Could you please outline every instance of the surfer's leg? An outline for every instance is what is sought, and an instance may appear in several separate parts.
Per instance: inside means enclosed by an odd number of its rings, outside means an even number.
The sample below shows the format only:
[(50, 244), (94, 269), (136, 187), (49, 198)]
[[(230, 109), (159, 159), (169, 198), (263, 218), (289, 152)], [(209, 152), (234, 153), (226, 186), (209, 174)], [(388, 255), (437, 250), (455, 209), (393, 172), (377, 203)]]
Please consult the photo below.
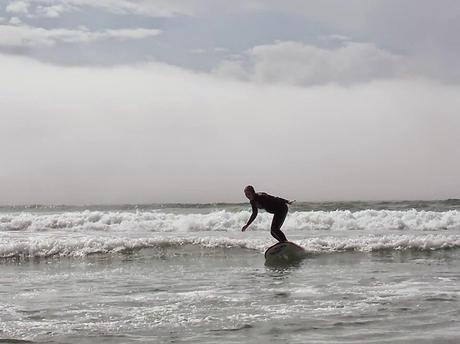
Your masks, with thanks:
[(288, 210), (287, 206), (284, 207), (284, 208), (274, 214), (274, 215), (271, 226), (271, 235), (280, 242), (284, 242), (288, 240), (287, 239), (283, 232), (280, 229), (283, 224), (287, 214)]
[(271, 234), (274, 238), (280, 242), (286, 242), (287, 240), (287, 239), (284, 234), (281, 230), (273, 230), (272, 229)]

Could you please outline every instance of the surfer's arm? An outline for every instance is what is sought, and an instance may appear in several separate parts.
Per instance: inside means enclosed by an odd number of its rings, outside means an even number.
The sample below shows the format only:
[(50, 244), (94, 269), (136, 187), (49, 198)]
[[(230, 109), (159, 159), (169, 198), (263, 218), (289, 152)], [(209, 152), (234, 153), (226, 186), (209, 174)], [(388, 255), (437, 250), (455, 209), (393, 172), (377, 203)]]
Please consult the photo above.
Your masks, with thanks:
[(243, 226), (242, 231), (245, 231), (253, 221), (254, 221), (258, 214), (258, 210), (256, 206), (254, 204), (250, 204), (252, 205), (252, 214), (246, 225)]

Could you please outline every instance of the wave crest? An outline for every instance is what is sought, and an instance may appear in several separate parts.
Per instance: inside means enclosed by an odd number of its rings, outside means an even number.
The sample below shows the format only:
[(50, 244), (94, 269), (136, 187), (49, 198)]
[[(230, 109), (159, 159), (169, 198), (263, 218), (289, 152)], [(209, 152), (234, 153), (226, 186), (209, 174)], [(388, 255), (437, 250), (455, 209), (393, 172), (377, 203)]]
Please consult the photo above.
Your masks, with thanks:
[[(153, 238), (76, 238), (64, 239), (46, 238), (14, 240), (3, 240), (0, 244), (0, 259), (23, 258), (78, 257), (84, 257), (96, 254), (124, 254), (143, 249), (158, 249), (160, 253), (167, 249), (174, 254), (179, 254), (191, 246), (198, 250), (207, 249), (245, 249), (263, 252), (269, 246), (274, 243), (268, 239), (248, 239), (244, 240), (229, 238), (194, 237), (166, 238), (157, 239)], [(353, 251), (362, 252), (370, 252), (386, 250), (411, 250), (430, 251), (447, 249), (460, 248), (460, 236), (454, 235), (445, 235), (431, 234), (429, 235), (399, 235), (371, 236), (355, 238), (320, 237), (301, 240), (296, 242), (304, 247), (308, 253), (315, 254)]]
[[(73, 231), (136, 231), (169, 232), (220, 231), (231, 231), (239, 229), (244, 225), (250, 216), (250, 212), (246, 211), (233, 212), (224, 210), (220, 210), (204, 214), (191, 213), (187, 214), (179, 214), (156, 211), (129, 212), (93, 211), (69, 212), (52, 214), (30, 213), (16, 213), (0, 215), (0, 231), (54, 231), (58, 230)], [(411, 210), (407, 211), (367, 210), (353, 212), (342, 209), (342, 211), (313, 211), (291, 212), (287, 218), (283, 228), (301, 230), (340, 230), (428, 230), (432, 231), (443, 230), (460, 230), (460, 212), (456, 210), (441, 212)], [(252, 230), (265, 230), (270, 227), (271, 215), (266, 213), (261, 213), (252, 226)]]

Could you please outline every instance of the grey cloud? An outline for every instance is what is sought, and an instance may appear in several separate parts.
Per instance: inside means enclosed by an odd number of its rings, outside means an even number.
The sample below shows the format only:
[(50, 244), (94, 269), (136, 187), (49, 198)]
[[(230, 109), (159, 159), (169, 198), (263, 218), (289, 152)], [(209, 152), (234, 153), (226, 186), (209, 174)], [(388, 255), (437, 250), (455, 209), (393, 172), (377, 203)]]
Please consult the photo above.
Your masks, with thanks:
[(293, 0), (280, 2), (276, 0), (257, 1), (253, 0), (268, 9), (296, 15), (302, 15), (307, 21), (328, 27), (332, 32), (351, 37), (354, 40), (371, 42), (386, 49), (410, 56), (415, 56), (423, 64), (427, 64), (427, 72), (431, 71), (432, 75), (447, 80), (460, 81), (460, 46), (458, 42), (458, 33), (460, 29), (460, 3), (455, 0), (441, 0), (437, 1), (425, 0), (351, 0), (347, 1), (337, 0), (311, 1)]
[[(0, 7), (0, 16), (5, 18), (0, 28), (1, 49), (12, 54), (24, 54), (56, 63), (52, 65), (21, 57), (0, 55), (0, 135), (0, 203), (49, 203), (184, 202), (241, 201), (241, 186), (250, 183), (303, 200), (434, 198), (458, 197), (460, 166), (458, 154), (460, 55), (457, 33), (460, 29), (458, 1), (393, 0), (255, 1), (232, 1), (22, 0), (27, 6), (27, 13), (11, 0)], [(151, 41), (138, 41), (144, 37), (156, 37)], [(145, 60), (166, 62), (139, 63)], [(102, 69), (98, 64), (112, 65)]]
[[(98, 32), (104, 31), (108, 23), (115, 24), (117, 28), (132, 27), (137, 22), (142, 23), (141, 27), (159, 27), (164, 34), (153, 44), (136, 43), (128, 46), (115, 41), (110, 45), (94, 46), (90, 53), (75, 45), (50, 50), (33, 48), (19, 53), (62, 64), (108, 64), (135, 63), (153, 59), (189, 68), (193, 70), (209, 71), (213, 69), (222, 75), (236, 75), (244, 78), (244, 72), (252, 77), (247, 79), (308, 84), (326, 82), (348, 82), (351, 78), (346, 71), (357, 70), (356, 79), (362, 81), (388, 77), (398, 77), (405, 74), (427, 76), (448, 82), (458, 83), (460, 79), (460, 47), (457, 43), (457, 33), (460, 29), (460, 7), (457, 1), (443, 0), (436, 2), (422, 0), (418, 1), (371, 0), (277, 1), (239, 0), (230, 2), (203, 0), (184, 1), (82, 0), (22, 0), (28, 7), (28, 14), (19, 18), (29, 26), (43, 27), (48, 30), (72, 29), (82, 23)], [(277, 40), (297, 42), (304, 45), (304, 49), (298, 49), (298, 59), (277, 52), (283, 60), (290, 60), (303, 74), (296, 76), (287, 68), (268, 58), (274, 51), (250, 55), (247, 51), (259, 46), (269, 46)], [(344, 55), (348, 51), (358, 51), (358, 43), (370, 54), (360, 70), (346, 64), (343, 70), (326, 62), (348, 63)], [(306, 57), (306, 47), (311, 47), (310, 56), (324, 56), (323, 71), (306, 73), (306, 67), (310, 62), (298, 67), (295, 62)], [(269, 70), (269, 66), (287, 69), (287, 77), (279, 76)], [(245, 55), (241, 64), (231, 57), (237, 54)], [(328, 52), (343, 55), (334, 59)], [(21, 24), (16, 14), (13, 24)], [(325, 75), (327, 71), (335, 73), (335, 77)], [(360, 51), (361, 60), (366, 57), (365, 52)], [(347, 60), (359, 61), (358, 55)], [(205, 53), (192, 55), (200, 49)], [(11, 48), (3, 50), (11, 53)], [(213, 49), (220, 46), (219, 52)]]
[(249, 50), (246, 55), (246, 61), (230, 60), (221, 64), (214, 70), (215, 74), (260, 82), (270, 82), (285, 83), (297, 85), (309, 85), (329, 83), (334, 83), (348, 84), (356, 82), (366, 82), (380, 78), (386, 78), (403, 77), (408, 73), (407, 62), (404, 57), (388, 52), (369, 43), (348, 42), (334, 49), (327, 49), (292, 41), (290, 42), (277, 42), (273, 44), (257, 46)]
[(0, 154), (2, 161), (0, 172), (0, 203), (76, 203), (241, 201), (241, 186), (249, 183), (278, 192), (294, 195), (298, 200), (351, 199), (428, 199), (453, 197), (459, 188), (460, 163), (457, 158), (460, 99), (458, 86), (441, 84), (430, 80), (382, 80), (345, 87), (334, 85), (299, 87), (247, 83), (225, 80), (157, 63), (126, 67), (98, 68), (60, 67), (39, 63), (29, 59), (0, 56), (0, 119), (5, 125), (0, 126)]
[(11, 17), (9, 21), (10, 24), (14, 25), (18, 25), (22, 24), (22, 20), (20, 18), (16, 17)]
[(16, 15), (20, 15), (18, 14), (24, 15), (28, 14), (29, 6), (29, 4), (27, 2), (23, 1), (13, 1), (9, 3), (8, 3), (5, 9), (7, 13), (10, 13)]
[(225, 60), (220, 63), (214, 68), (212, 72), (216, 75), (225, 78), (231, 78), (239, 80), (249, 81), (253, 77), (250, 71), (243, 65), (243, 61), (239, 58), (237, 59), (229, 60)]
[(90, 0), (23, 0), (19, 1), (10, 1), (6, 8), (8, 12), (26, 14), (30, 11), (30, 17), (41, 17), (56, 18), (66, 12), (78, 11), (90, 8), (100, 9), (108, 12), (120, 15), (131, 14), (154, 17), (173, 17), (179, 15), (192, 15), (202, 2), (197, 0), (186, 1), (172, 0), (100, 0), (96, 1)]
[(74, 10), (74, 8), (70, 6), (62, 4), (56, 4), (58, 5), (43, 6), (41, 5), (36, 7), (35, 15), (39, 17), (53, 18), (57, 18), (61, 16), (63, 13), (68, 12), (72, 10)]
[(162, 32), (159, 30), (138, 28), (132, 29), (109, 29), (102, 31), (91, 31), (82, 29), (78, 30), (64, 29), (47, 29), (25, 25), (13, 26), (15, 25), (0, 25), (0, 46), (15, 47), (53, 46), (58, 43), (88, 43), (96, 41), (115, 39), (140, 39), (157, 36)]

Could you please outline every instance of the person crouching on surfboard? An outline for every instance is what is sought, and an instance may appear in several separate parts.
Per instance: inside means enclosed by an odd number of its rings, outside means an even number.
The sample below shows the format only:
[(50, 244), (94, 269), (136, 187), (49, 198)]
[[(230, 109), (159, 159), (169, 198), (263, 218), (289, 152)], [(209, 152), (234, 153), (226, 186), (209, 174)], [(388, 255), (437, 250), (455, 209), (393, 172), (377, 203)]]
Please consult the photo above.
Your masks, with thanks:
[(281, 198), (273, 196), (263, 192), (256, 193), (254, 187), (250, 185), (245, 187), (244, 192), (246, 196), (250, 201), (252, 208), (252, 214), (246, 225), (245, 224), (242, 228), (243, 233), (255, 219), (258, 213), (258, 209), (263, 209), (270, 213), (274, 214), (271, 226), (271, 235), (280, 242), (286, 242), (287, 240), (285, 235), (280, 229), (283, 224), (288, 212), (288, 208), (287, 204), (291, 204), (296, 201), (291, 201)]

